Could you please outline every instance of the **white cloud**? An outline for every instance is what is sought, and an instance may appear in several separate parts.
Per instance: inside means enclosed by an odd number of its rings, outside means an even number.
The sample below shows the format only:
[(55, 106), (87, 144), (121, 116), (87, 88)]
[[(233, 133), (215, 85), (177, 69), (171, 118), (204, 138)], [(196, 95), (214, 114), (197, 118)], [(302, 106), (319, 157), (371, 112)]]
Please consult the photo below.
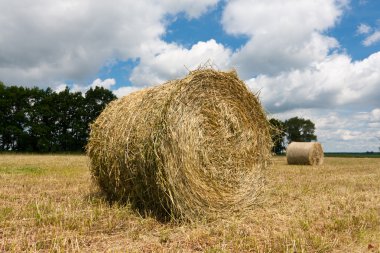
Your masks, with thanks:
[(376, 108), (369, 112), (361, 112), (357, 117), (357, 119), (368, 121), (371, 123), (380, 123), (380, 108)]
[(342, 140), (346, 141), (349, 140), (361, 139), (363, 137), (361, 132), (357, 131), (353, 131), (342, 129), (338, 129), (336, 132), (336, 134), (338, 134)]
[(130, 79), (134, 84), (141, 85), (152, 85), (159, 84), (167, 80), (174, 79), (183, 76), (190, 70), (194, 70), (201, 64), (209, 62), (217, 67), (217, 68), (224, 69), (228, 68), (231, 55), (231, 50), (218, 43), (213, 39), (206, 42), (199, 42), (188, 49), (176, 44), (168, 44), (159, 54), (147, 56), (141, 59), (140, 65), (134, 69)]
[(377, 30), (370, 35), (363, 41), (363, 45), (368, 46), (370, 46), (380, 41), (380, 31), (378, 30)]
[(232, 65), (236, 67), (240, 75), (244, 78), (248, 78), (260, 74), (275, 75), (286, 71), (290, 71), (294, 69), (301, 69), (315, 62), (322, 61), (327, 55), (330, 49), (337, 47), (338, 43), (335, 39), (321, 35), (317, 33), (313, 33), (303, 42), (288, 40), (285, 35), (284, 39), (276, 38), (269, 36), (258, 36), (251, 40), (240, 50), (233, 55), (232, 61)]
[(371, 121), (376, 122), (380, 122), (380, 108), (375, 108), (377, 109), (373, 109), (371, 112)]
[(380, 40), (380, 30), (376, 29), (374, 29), (371, 27), (365, 24), (360, 24), (357, 28), (357, 34), (366, 35), (365, 39), (362, 42), (363, 45), (367, 47), (371, 46), (374, 44), (378, 43)]
[[(103, 80), (96, 78), (92, 83), (88, 85), (78, 84), (73, 84), (71, 88), (71, 91), (74, 92), (80, 92), (84, 94), (87, 91), (92, 88), (98, 87), (102, 87), (106, 89), (111, 89), (116, 83), (115, 79), (111, 78)], [(66, 86), (70, 87), (69, 85), (63, 84)], [(64, 86), (63, 90), (65, 88)], [(63, 88), (63, 85), (62, 86)], [(56, 90), (57, 92), (57, 89)]]
[(113, 91), (114, 94), (119, 98), (120, 98), (127, 95), (131, 93), (139, 90), (143, 88), (142, 87), (130, 86), (124, 86), (126, 87), (121, 87)]
[(369, 26), (365, 24), (360, 24), (357, 28), (357, 34), (367, 34), (371, 32), (372, 30), (373, 29)]
[(270, 112), (284, 111), (297, 108), (340, 108), (348, 105), (359, 108), (363, 107), (380, 105), (380, 51), (361, 61), (352, 61), (347, 55), (333, 55), (320, 62), (302, 70), (295, 70), (283, 73), (273, 77), (265, 75), (261, 75), (247, 81), (248, 85), (255, 91), (260, 90), (263, 102)]
[(106, 89), (111, 89), (112, 86), (116, 84), (116, 83), (115, 79), (111, 78), (105, 79), (106, 80), (102, 80), (98, 78), (97, 79), (93, 81), (93, 83), (89, 86), (92, 88), (98, 87), (102, 87)]
[(274, 33), (293, 32), (290, 36), (296, 36), (304, 34), (309, 34), (315, 31), (323, 31), (328, 28), (333, 26), (342, 12), (341, 8), (347, 4), (343, 1), (327, 0), (305, 1), (291, 0), (287, 1), (275, 0), (270, 1), (256, 0), (237, 0), (228, 2), (223, 15), (223, 24), (227, 32), (233, 34), (239, 34), (256, 35)]
[(189, 18), (197, 17), (216, 4), (217, 0), (197, 1), (144, 0), (139, 1), (125, 0), (116, 0), (111, 3), (99, 0), (61, 1), (37, 0), (33, 1), (21, 0), (19, 1), (0, 1), (1, 16), (0, 21), (0, 75), (3, 81), (11, 84), (48, 86), (54, 83), (61, 83), (67, 80), (81, 83), (95, 75), (102, 65), (113, 59), (122, 59), (135, 58), (157, 53), (166, 43), (159, 38), (165, 33), (165, 15), (185, 12)]
[(246, 0), (229, 1), (223, 14), (222, 24), (227, 33), (234, 35), (246, 35), (250, 37), (249, 42), (238, 51), (233, 57), (232, 62), (237, 68), (240, 74), (245, 78), (249, 78), (258, 74), (267, 74), (274, 75), (284, 71), (288, 71), (297, 68), (302, 68), (314, 62), (323, 60), (327, 55), (331, 49), (338, 47), (338, 41), (321, 33), (332, 27), (338, 22), (344, 8), (347, 4), (346, 1), (325, 0), (309, 1), (304, 1), (292, 0), (288, 1), (276, 0), (270, 1), (254, 0), (250, 1)]
[(54, 89), (54, 92), (58, 93), (65, 90), (68, 86), (67, 84), (61, 84), (57, 85)]

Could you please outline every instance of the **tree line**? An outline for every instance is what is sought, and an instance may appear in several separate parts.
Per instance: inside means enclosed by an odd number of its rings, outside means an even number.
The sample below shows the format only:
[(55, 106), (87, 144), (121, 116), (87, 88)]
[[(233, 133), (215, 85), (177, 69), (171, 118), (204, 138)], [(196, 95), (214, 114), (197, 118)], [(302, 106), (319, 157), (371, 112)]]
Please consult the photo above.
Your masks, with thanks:
[[(94, 121), (107, 104), (117, 97), (109, 90), (102, 87), (91, 88), (84, 95), (80, 92), (72, 92), (67, 88), (60, 92), (54, 92), (50, 87), (44, 90), (36, 87), (30, 88), (15, 86), (7, 86), (0, 82), (0, 151), (35, 152), (79, 152), (83, 151), (88, 139), (89, 131), (89, 124)], [(272, 140), (274, 144), (272, 152), (279, 154), (283, 153), (287, 144), (293, 141), (312, 141), (318, 139), (314, 133), (316, 127), (312, 121), (301, 118), (295, 117), (290, 119), (283, 121), (274, 118), (270, 119), (271, 131)]]
[(67, 88), (60, 92), (55, 92), (51, 89), (30, 88), (15, 86), (6, 86), (0, 81), (0, 151), (35, 152), (78, 152), (83, 151), (89, 134), (89, 125), (100, 113), (108, 103), (117, 97), (110, 91), (101, 87), (90, 88), (84, 95), (80, 92), (72, 92)]
[(310, 120), (297, 117), (294, 117), (287, 120), (283, 121), (273, 118), (269, 120), (271, 127), (271, 134), (273, 145), (272, 152), (279, 154), (283, 153), (286, 149), (286, 145), (294, 141), (299, 142), (307, 142), (316, 141), (317, 137), (315, 134), (315, 124)]

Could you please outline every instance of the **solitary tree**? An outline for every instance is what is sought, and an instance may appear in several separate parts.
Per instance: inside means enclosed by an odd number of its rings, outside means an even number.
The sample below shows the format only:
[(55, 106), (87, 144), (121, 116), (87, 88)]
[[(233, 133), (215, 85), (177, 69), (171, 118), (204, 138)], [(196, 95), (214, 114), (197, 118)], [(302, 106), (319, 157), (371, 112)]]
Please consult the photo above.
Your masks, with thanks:
[(290, 143), (294, 141), (301, 142), (309, 142), (315, 140), (317, 140), (317, 136), (315, 134), (315, 125), (312, 121), (301, 118), (295, 117), (294, 117), (285, 121), (284, 125), (286, 130), (288, 143)]

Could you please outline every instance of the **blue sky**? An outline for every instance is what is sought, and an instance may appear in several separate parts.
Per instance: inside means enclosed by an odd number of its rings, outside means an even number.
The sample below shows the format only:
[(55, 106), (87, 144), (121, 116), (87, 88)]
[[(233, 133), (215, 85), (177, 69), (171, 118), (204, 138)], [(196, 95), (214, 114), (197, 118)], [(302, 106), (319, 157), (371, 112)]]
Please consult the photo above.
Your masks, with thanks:
[(374, 0), (362, 1), (354, 0), (356, 1), (351, 1), (349, 7), (345, 12), (343, 16), (341, 21), (332, 29), (328, 32), (331, 36), (336, 37), (348, 54), (351, 55), (354, 60), (361, 60), (367, 57), (372, 53), (380, 51), (380, 43), (376, 43), (372, 45), (367, 47), (362, 45), (363, 36), (355, 32), (357, 28), (360, 24), (364, 24), (368, 25), (372, 27), (380, 27), (380, 1)]
[(191, 19), (187, 18), (186, 14), (182, 12), (179, 15), (168, 17), (169, 24), (166, 32), (162, 37), (163, 40), (169, 43), (173, 42), (176, 43), (181, 44), (188, 48), (200, 41), (206, 41), (213, 39), (222, 43), (222, 44), (235, 50), (241, 47), (247, 42), (248, 38), (247, 36), (233, 36), (226, 33), (223, 28), (221, 21), (223, 10), (226, 4), (225, 2), (221, 1), (215, 6), (211, 8), (203, 15), (196, 19)]
[(12, 1), (0, 0), (0, 7), (3, 11), (0, 21), (0, 78), (4, 83), (28, 86), (51, 87), (57, 91), (68, 85), (73, 91), (84, 91), (96, 85), (111, 89), (119, 97), (139, 89), (184, 76), (187, 71), (207, 62), (221, 70), (234, 68), (252, 91), (260, 91), (260, 98), (269, 116), (284, 119), (296, 116), (308, 118), (316, 123), (318, 137), (327, 151), (377, 151), (380, 145), (376, 138), (380, 135), (380, 0), (321, 0), (309, 1), (287, 0), (242, 0), (224, 1), (212, 0), (196, 1), (116, 0), (111, 4), (96, 0), (60, 1), (41, 0), (35, 1)]
[[(161, 37), (166, 43), (176, 43), (188, 48), (200, 41), (206, 41), (213, 39), (234, 50), (241, 48), (249, 40), (248, 36), (240, 35), (230, 35), (225, 32), (221, 23), (221, 19), (226, 2), (222, 0), (212, 7), (204, 14), (198, 18), (194, 19), (189, 19), (184, 11), (176, 15), (170, 15), (165, 18), (167, 23), (166, 32)], [(338, 24), (324, 33), (337, 39), (341, 45), (340, 50), (350, 55), (353, 60), (361, 60), (366, 58), (373, 53), (380, 51), (380, 43), (376, 43), (370, 46), (362, 46), (363, 36), (356, 32), (357, 27), (361, 24), (366, 24), (372, 27), (380, 27), (380, 1), (373, 0), (371, 1), (359, 1), (357, 0), (350, 3)], [(121, 60), (112, 66), (106, 66), (101, 69), (97, 76), (102, 79), (109, 78), (115, 78), (117, 82), (116, 88), (126, 84), (132, 84), (129, 80), (132, 68), (138, 65), (138, 61), (134, 60), (125, 61)]]

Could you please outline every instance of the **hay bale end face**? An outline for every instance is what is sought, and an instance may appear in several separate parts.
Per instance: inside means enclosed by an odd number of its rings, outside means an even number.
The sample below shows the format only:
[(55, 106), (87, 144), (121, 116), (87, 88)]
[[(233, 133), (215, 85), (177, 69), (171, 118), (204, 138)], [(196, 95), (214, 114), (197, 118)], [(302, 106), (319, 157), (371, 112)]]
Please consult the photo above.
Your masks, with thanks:
[(263, 184), (263, 173), (269, 161), (271, 152), (271, 140), (266, 116), (256, 96), (252, 94), (234, 72), (223, 72), (207, 69), (190, 72), (184, 79), (171, 81), (156, 87), (144, 89), (112, 102), (106, 108), (91, 126), (91, 131), (87, 149), (93, 179), (110, 200), (127, 201), (138, 210), (151, 212), (157, 216), (191, 220), (210, 215), (243, 211), (254, 204)]
[(291, 142), (287, 148), (286, 153), (287, 160), (288, 164), (311, 165), (322, 165), (323, 163), (324, 158), (324, 154), (321, 143), (315, 142)]

